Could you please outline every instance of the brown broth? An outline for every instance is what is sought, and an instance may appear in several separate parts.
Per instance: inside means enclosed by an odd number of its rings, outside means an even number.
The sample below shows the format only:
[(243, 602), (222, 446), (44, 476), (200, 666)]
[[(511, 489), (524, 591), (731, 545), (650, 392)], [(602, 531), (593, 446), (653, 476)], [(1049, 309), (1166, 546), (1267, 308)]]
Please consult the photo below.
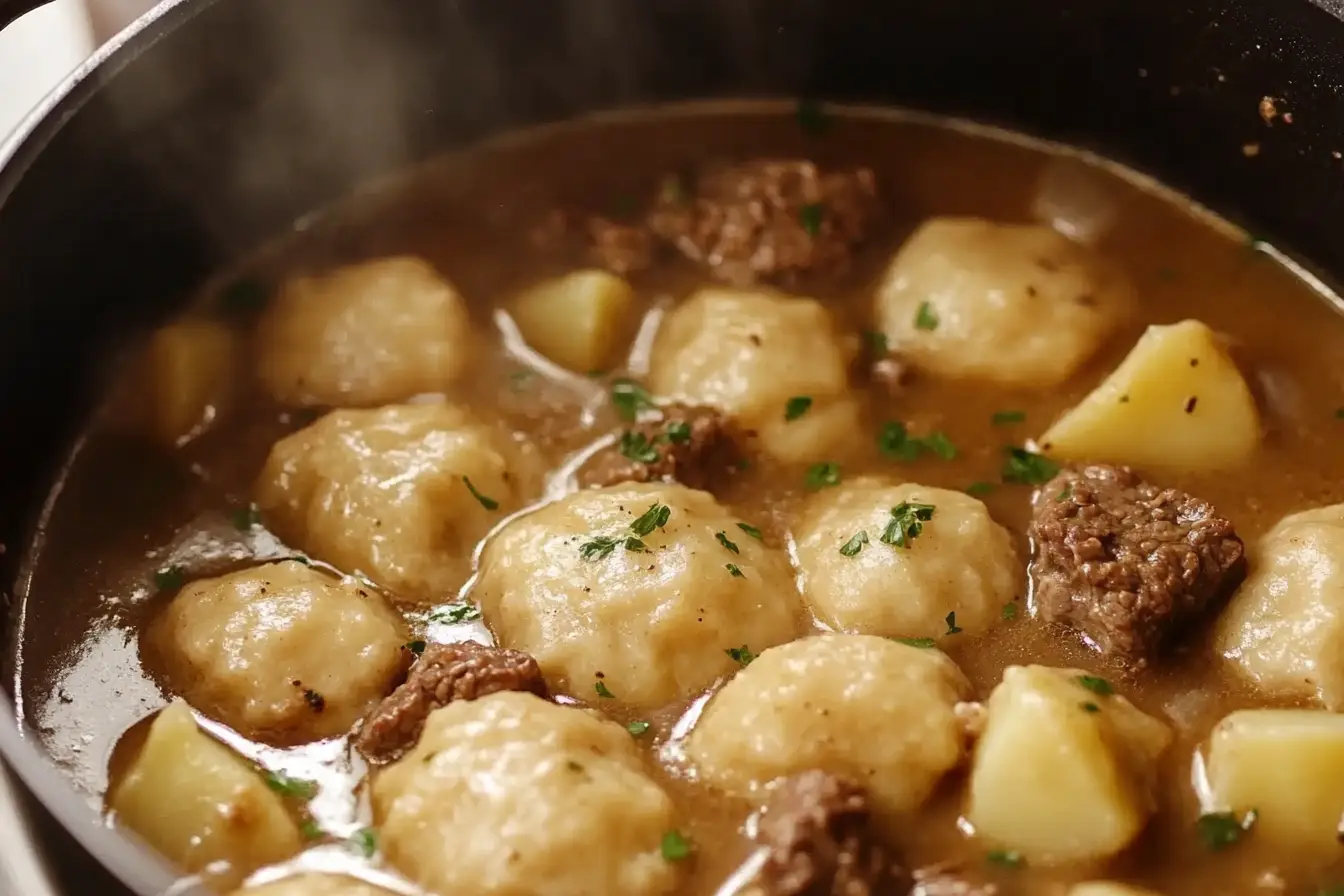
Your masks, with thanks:
[[(1042, 194), (1101, 215), (1109, 222), (1097, 244), (1126, 267), (1143, 297), (1143, 314), (1061, 390), (1033, 394), (923, 378), (897, 399), (867, 395), (868, 430), (887, 418), (946, 432), (961, 450), (953, 461), (929, 457), (901, 466), (881, 457), (869, 435), (854, 441), (835, 457), (847, 475), (878, 471), (935, 486), (962, 488), (975, 481), (997, 481), (1002, 447), (1037, 435), (1112, 369), (1146, 325), (1195, 317), (1232, 336), (1263, 394), (1268, 436), (1252, 470), (1236, 475), (1187, 475), (1163, 480), (1213, 501), (1249, 543), (1286, 513), (1344, 500), (1336, 408), (1344, 404), (1344, 320), (1323, 296), (1266, 248), (1251, 245), (1242, 233), (1143, 179), (1099, 160), (1003, 133), (910, 115), (854, 111), (837, 115), (824, 137), (807, 136), (783, 107), (733, 104), (600, 119), (508, 139), (434, 163), (312, 218), (252, 261), (246, 274), (267, 280), (336, 263), (410, 251), (428, 258), (473, 301), (479, 335), (493, 346), (480, 371), (452, 397), (538, 440), (552, 465), (616, 427), (605, 401), (605, 377), (558, 383), (534, 375), (522, 391), (509, 375), (523, 368), (492, 327), (491, 308), (520, 288), (567, 265), (533, 250), (522, 233), (550, 206), (610, 208), (627, 195), (646, 195), (664, 172), (718, 157), (796, 156), (872, 167), (897, 220), (842, 279), (803, 283), (797, 290), (823, 299), (854, 332), (865, 325), (872, 281), (881, 264), (919, 221), (937, 214), (971, 214), (1008, 221), (1030, 220)], [(153, 570), (180, 561), (201, 576), (288, 552), (264, 532), (245, 536), (229, 523), (228, 513), (243, 505), (272, 442), (301, 423), (248, 387), (250, 400), (207, 433), (176, 452), (157, 451), (119, 432), (114, 404), (90, 427), (54, 496), (32, 559), (16, 678), (25, 716), (77, 785), (97, 802), (130, 745), (114, 746), (166, 700), (149, 655), (142, 666), (136, 632), (161, 604), (151, 586)], [(958, 859), (1012, 893), (1056, 893), (1069, 881), (1103, 876), (1145, 884), (1169, 894), (1250, 894), (1282, 880), (1288, 893), (1344, 881), (1344, 863), (1332, 856), (1287, 854), (1249, 840), (1227, 853), (1209, 854), (1193, 833), (1199, 807), (1190, 782), (1192, 755), (1215, 721), (1232, 708), (1265, 703), (1220, 666), (1197, 636), (1177, 657), (1125, 684), (1126, 696), (1172, 725), (1178, 736), (1165, 761), (1165, 803), (1136, 848), (1102, 868), (987, 870), (984, 847), (958, 829), (964, 777), (954, 775), (919, 822), (893, 834), (911, 866)], [(213, 730), (250, 759), (322, 783), (311, 814), (332, 836), (297, 861), (304, 866), (359, 871), (366, 863), (342, 841), (370, 821), (357, 786), (363, 768), (338, 739), (284, 750), (252, 743), (217, 727)], [(651, 716), (648, 762), (672, 793), (700, 851), (684, 893), (711, 894), (750, 849), (740, 831), (748, 806), (714, 794), (661, 764), (659, 750), (685, 706), (672, 706)], [(1100, 668), (1090, 651), (1027, 617), (1025, 605), (1016, 622), (948, 647), (983, 699), (1009, 664), (1030, 662)], [(804, 492), (801, 469), (758, 466), (721, 499), (778, 541)], [(670, 266), (635, 279), (642, 300), (651, 309), (707, 280), (689, 266)], [(1024, 540), (1030, 489), (1003, 485), (984, 498), (995, 518)], [(1025, 423), (996, 427), (990, 415), (1006, 408), (1026, 411)], [(440, 641), (469, 632), (439, 626), (427, 634)], [(633, 712), (605, 700), (602, 708), (624, 722)], [(203, 289), (202, 302), (239, 271)]]

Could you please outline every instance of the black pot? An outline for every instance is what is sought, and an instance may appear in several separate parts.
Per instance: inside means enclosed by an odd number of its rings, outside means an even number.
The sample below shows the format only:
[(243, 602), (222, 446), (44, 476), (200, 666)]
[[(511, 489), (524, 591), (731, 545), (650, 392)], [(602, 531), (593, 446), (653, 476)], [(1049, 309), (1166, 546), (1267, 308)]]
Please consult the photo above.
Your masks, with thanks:
[[(1321, 271), (1344, 271), (1344, 230), (1332, 219), (1344, 199), (1344, 9), (1339, 0), (500, 0), (167, 0), (77, 71), (0, 151), (0, 415), (7, 437), (0, 477), (0, 538), (6, 591), (22, 595), (20, 560), (38, 508), (97, 388), (102, 363), (127, 333), (165, 316), (208, 272), (368, 179), (506, 128), (568, 117), (590, 109), (713, 96), (804, 96), (912, 107), (969, 117), (1095, 149), (1175, 186)], [(134, 891), (160, 893), (173, 877), (150, 853), (109, 830), (16, 724), (10, 675), (0, 707), (0, 753), (65, 829)], [(1283, 98), (1294, 119), (1267, 129), (1257, 109), (1263, 96)], [(0, 25), (37, 4), (0, 0)], [(14, 612), (0, 615), (11, 648), (22, 633)], [(1253, 160), (1241, 148), (1252, 140), (1263, 147)]]

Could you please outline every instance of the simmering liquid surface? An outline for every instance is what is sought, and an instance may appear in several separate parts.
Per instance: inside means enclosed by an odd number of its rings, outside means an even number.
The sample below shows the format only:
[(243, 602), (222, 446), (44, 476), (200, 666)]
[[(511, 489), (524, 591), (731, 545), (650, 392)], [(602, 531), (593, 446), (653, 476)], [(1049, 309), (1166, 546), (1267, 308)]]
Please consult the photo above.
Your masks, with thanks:
[[(221, 287), (245, 279), (272, 287), (286, 277), (394, 254), (415, 254), (431, 262), (469, 302), (479, 351), (473, 369), (448, 396), (485, 420), (528, 438), (553, 474), (549, 497), (564, 492), (566, 461), (622, 427), (608, 398), (614, 379), (645, 374), (643, 353), (633, 351), (630, 367), (562, 377), (538, 366), (497, 311), (523, 288), (577, 266), (575, 257), (539, 250), (529, 235), (552, 208), (620, 216), (629, 196), (650, 196), (665, 173), (724, 159), (808, 158), (823, 166), (871, 167), (888, 215), (843, 274), (804, 278), (787, 289), (820, 300), (855, 344), (872, 323), (874, 286), (886, 262), (921, 221), (944, 214), (1050, 224), (1120, 263), (1136, 287), (1141, 309), (1061, 388), (1027, 391), (920, 375), (893, 394), (857, 379), (863, 426), (829, 455), (845, 479), (868, 473), (954, 490), (992, 482), (981, 498), (1027, 559), (1031, 487), (1000, 482), (1004, 446), (1024, 446), (1114, 370), (1146, 326), (1196, 318), (1227, 337), (1259, 403), (1266, 434), (1252, 464), (1227, 472), (1151, 476), (1213, 503), (1249, 546), (1285, 514), (1343, 501), (1344, 322), (1335, 307), (1255, 240), (1130, 173), (1053, 146), (944, 121), (860, 111), (831, 112), (824, 134), (800, 126), (791, 106), (699, 106), (579, 123), (497, 142), (432, 164), (300, 223), (295, 232), (203, 290), (197, 310), (249, 333), (257, 312), (216, 310)], [(245, 364), (236, 384), (244, 397), (197, 437), (174, 449), (158, 448), (127, 429), (125, 398), (111, 399), (79, 445), (33, 549), (15, 676), (25, 717), (77, 787), (99, 802), (135, 753), (147, 722), (170, 696), (152, 645), (139, 634), (172, 597), (155, 572), (179, 565), (189, 581), (295, 553), (261, 526), (243, 532), (236, 524), (273, 443), (314, 420), (313, 411), (279, 407), (265, 396)], [(1200, 810), (1191, 763), (1216, 721), (1236, 708), (1282, 704), (1245, 683), (1212, 650), (1207, 619), (1179, 637), (1173, 652), (1124, 681), (1074, 634), (1031, 617), (1024, 579), (1017, 618), (984, 634), (939, 639), (983, 701), (1009, 665), (1032, 663), (1089, 669), (1110, 677), (1135, 705), (1171, 726), (1175, 739), (1162, 760), (1159, 810), (1131, 849), (1099, 866), (1003, 867), (964, 823), (966, 767), (949, 775), (920, 816), (886, 833), (909, 868), (947, 862), (1004, 893), (1063, 893), (1070, 882), (1105, 877), (1176, 894), (1312, 893), (1344, 882), (1344, 863), (1334, 854), (1269, 846), (1250, 833), (1229, 850), (1211, 851), (1195, 829)], [(286, 868), (343, 870), (415, 892), (377, 853), (366, 857), (360, 832), (374, 825), (362, 779), (367, 767), (342, 738), (284, 747), (256, 743), (202, 717), (206, 729), (258, 765), (318, 784), (318, 795), (302, 810), (313, 843)], [(695, 781), (667, 746), (686, 702), (649, 712), (624, 705), (576, 688), (573, 696), (623, 723), (648, 720), (651, 729), (637, 740), (650, 771), (674, 799), (681, 829), (696, 848), (680, 892), (711, 895), (752, 849), (742, 829), (752, 807)], [(809, 495), (805, 464), (761, 460), (716, 495), (733, 514), (761, 526), (770, 545), (788, 546), (795, 513)], [(668, 261), (631, 278), (643, 310), (656, 316), (711, 279), (687, 260)], [(957, 454), (896, 461), (877, 450), (876, 433), (892, 419), (919, 433), (943, 431)], [(428, 622), (426, 606), (403, 604), (413, 637), (434, 641), (492, 638), (484, 624)]]

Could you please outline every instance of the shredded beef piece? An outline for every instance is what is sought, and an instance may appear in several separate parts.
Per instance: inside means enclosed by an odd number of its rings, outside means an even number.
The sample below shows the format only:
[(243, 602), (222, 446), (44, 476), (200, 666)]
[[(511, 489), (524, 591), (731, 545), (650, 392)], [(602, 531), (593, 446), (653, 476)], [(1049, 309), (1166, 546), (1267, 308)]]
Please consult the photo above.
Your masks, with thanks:
[(914, 885), (908, 896), (998, 896), (1000, 889), (996, 884), (983, 880), (984, 874), (972, 876), (954, 864), (943, 863), (919, 869), (914, 872)]
[(415, 744), (430, 712), (456, 700), (471, 700), (501, 691), (526, 691), (546, 698), (547, 690), (541, 672), (534, 658), (524, 652), (467, 642), (447, 644), (428, 643), (411, 668), (408, 678), (367, 717), (357, 735), (357, 747), (371, 760), (384, 761), (395, 759)]
[(805, 160), (761, 160), (706, 170), (679, 190), (662, 189), (648, 217), (649, 229), (691, 259), (708, 267), (717, 278), (741, 286), (764, 280), (790, 281), (809, 271), (837, 272), (849, 266), (853, 249), (865, 239), (880, 213), (874, 174), (866, 168), (822, 172), (815, 163)]
[(737, 471), (744, 456), (743, 443), (748, 436), (719, 411), (708, 408), (674, 405), (663, 409), (662, 420), (638, 423), (629, 430), (645, 450), (655, 452), (658, 458), (646, 463), (622, 455), (619, 444), (597, 454), (579, 476), (584, 486), (603, 486), (626, 482), (647, 482), (661, 480), (674, 480), (692, 488), (710, 490)]
[(647, 269), (653, 260), (653, 240), (647, 229), (641, 226), (621, 224), (597, 216), (588, 220), (588, 231), (591, 238), (590, 255), (597, 264), (616, 274), (623, 275)]
[(844, 780), (816, 769), (789, 777), (779, 784), (761, 818), (757, 840), (770, 849), (765, 863), (753, 882), (753, 891), (764, 896), (880, 896), (903, 891), (909, 879), (891, 857), (874, 830), (866, 792)]
[(1212, 505), (1177, 489), (1160, 487), (1145, 481), (1127, 467), (1096, 465), (1064, 471), (1038, 492), (1030, 533), (1035, 551), (1031, 567), (1036, 605), (1042, 618), (1075, 627), (1101, 651), (1140, 669), (1156, 656), (1176, 630), (1200, 616), (1233, 589), (1245, 573), (1244, 547), (1230, 521), (1219, 515)]

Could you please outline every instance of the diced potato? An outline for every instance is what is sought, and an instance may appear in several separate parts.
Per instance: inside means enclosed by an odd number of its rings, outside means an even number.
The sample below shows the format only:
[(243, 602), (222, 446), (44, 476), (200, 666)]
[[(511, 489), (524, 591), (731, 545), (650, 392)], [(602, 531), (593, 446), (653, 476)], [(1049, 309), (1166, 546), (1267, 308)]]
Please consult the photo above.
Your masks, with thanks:
[(634, 292), (624, 279), (602, 270), (580, 270), (540, 284), (528, 290), (517, 299), (513, 309), (515, 321), (528, 344), (555, 362), (573, 371), (584, 373), (607, 368), (616, 360), (624, 338), (631, 330), (631, 316), (634, 309)]
[[(300, 849), (299, 831), (280, 799), (254, 770), (225, 747), (199, 730), (187, 705), (179, 699), (164, 709), (152, 723), (141, 751), (110, 795), (109, 804), (119, 822), (138, 833), (146, 842), (190, 874), (210, 867), (212, 881), (225, 886), (233, 885), (258, 867), (286, 859)], [(227, 868), (216, 873), (215, 863), (226, 863)]]
[(1247, 384), (1214, 333), (1200, 321), (1187, 320), (1169, 326), (1150, 326), (1121, 364), (1085, 399), (1058, 419), (1040, 439), (1045, 454), (1065, 460), (1106, 462), (1175, 470), (1208, 470), (1230, 467), (1247, 461), (1259, 444), (1261, 429), (1255, 403)]
[(1236, 711), (1225, 718), (1213, 730), (1207, 755), (1206, 770), (1211, 804), (1208, 811), (1256, 811), (1255, 837), (1272, 839), (1286, 846), (1339, 850), (1337, 833), (1344, 810), (1344, 715), (1313, 709), (1260, 709)]
[(971, 777), (968, 818), (979, 834), (987, 840), (1021, 853), (1030, 863), (1053, 864), (1101, 859), (1119, 852), (1134, 839), (1156, 807), (1156, 762), (1172, 738), (1166, 725), (1138, 710), (1122, 697), (1104, 692), (1110, 688), (1080, 670), (1013, 666), (1005, 670), (1002, 681), (989, 696), (986, 728), (976, 748)]
[(236, 337), (229, 327), (215, 322), (200, 320), (183, 320), (161, 328), (152, 335), (147, 352), (146, 370), (150, 409), (150, 429), (156, 439), (169, 446), (178, 445), (197, 434), (222, 412), (231, 395), (233, 378), (235, 373)]
[(1109, 881), (1092, 881), (1078, 884), (1068, 891), (1068, 896), (1161, 896), (1156, 892), (1146, 889)]

